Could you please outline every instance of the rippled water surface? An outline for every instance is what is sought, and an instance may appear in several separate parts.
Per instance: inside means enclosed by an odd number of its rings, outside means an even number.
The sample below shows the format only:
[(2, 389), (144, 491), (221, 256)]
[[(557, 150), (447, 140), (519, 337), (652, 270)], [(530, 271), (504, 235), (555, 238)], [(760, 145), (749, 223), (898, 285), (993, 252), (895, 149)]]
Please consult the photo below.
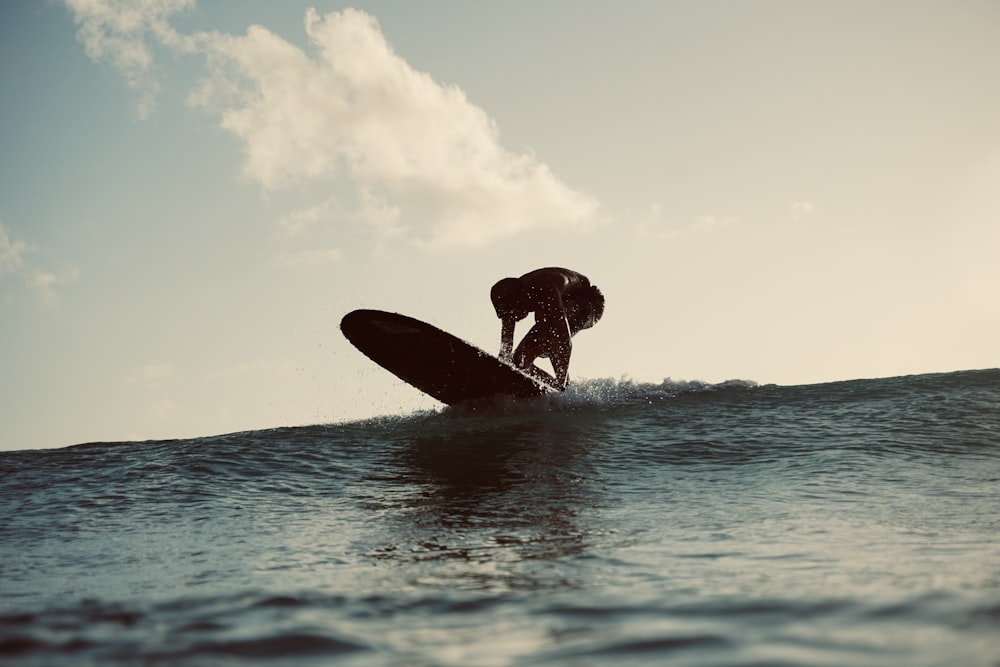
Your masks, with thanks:
[(799, 387), (636, 385), (590, 380), (557, 397), (358, 423), (283, 429), (177, 441), (92, 444), (51, 451), (0, 453), (0, 659), (6, 664), (197, 664), (520, 665), (658, 664), (696, 665), (999, 665), (1000, 641), (1000, 371), (979, 371)]

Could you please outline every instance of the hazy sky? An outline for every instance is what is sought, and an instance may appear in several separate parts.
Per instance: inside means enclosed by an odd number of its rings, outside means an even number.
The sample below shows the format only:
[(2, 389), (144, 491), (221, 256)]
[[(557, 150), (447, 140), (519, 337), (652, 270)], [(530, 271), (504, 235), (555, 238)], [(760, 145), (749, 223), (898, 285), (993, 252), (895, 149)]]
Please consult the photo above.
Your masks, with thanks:
[(1000, 358), (1000, 1), (634, 1), (390, 2), (19, 0), (0, 6), (0, 449), (55, 447), (90, 441), (181, 437), (408, 412), (436, 404), (379, 369), (346, 343), (337, 328), (342, 314), (359, 307), (395, 310), (429, 321), (494, 352), (500, 328), (487, 297), (493, 281), (543, 266), (567, 266), (587, 274), (607, 295), (605, 319), (577, 337), (570, 377), (799, 383), (993, 367)]

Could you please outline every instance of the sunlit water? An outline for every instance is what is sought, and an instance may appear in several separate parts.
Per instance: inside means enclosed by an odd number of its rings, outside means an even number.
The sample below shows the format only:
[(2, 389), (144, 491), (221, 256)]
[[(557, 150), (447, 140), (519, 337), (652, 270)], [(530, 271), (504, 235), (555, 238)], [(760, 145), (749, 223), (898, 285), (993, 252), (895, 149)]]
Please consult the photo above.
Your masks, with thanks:
[(1000, 652), (1000, 370), (799, 387), (652, 385), (585, 381), (561, 396), (350, 424), (283, 429), (177, 441), (85, 445), (53, 451), (0, 453), (0, 662), (13, 665), (94, 664), (601, 665), (999, 665)]

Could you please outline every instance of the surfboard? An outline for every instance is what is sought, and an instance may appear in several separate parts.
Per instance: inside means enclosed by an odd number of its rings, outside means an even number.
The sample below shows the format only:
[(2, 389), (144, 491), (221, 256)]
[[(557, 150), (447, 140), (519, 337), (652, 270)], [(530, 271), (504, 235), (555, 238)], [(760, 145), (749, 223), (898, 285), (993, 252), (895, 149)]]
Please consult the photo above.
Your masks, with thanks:
[(499, 395), (529, 397), (544, 394), (549, 387), (469, 343), (428, 323), (400, 314), (377, 310), (362, 309), (350, 312), (341, 319), (341, 331), (348, 340), (371, 360), (421, 391), (448, 405)]

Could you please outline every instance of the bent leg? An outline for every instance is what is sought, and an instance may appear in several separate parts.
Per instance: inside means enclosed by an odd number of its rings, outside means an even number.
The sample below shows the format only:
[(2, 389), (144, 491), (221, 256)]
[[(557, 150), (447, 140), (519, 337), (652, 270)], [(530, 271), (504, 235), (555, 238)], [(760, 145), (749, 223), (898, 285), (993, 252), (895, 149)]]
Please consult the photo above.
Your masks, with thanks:
[[(544, 329), (536, 325), (524, 337), (513, 354), (512, 361), (515, 366), (534, 375), (533, 371), (544, 376), (543, 380), (562, 390), (568, 385), (568, 368), (571, 351), (571, 340), (567, 337), (567, 344), (553, 343), (552, 339)], [(541, 356), (548, 356), (556, 375), (552, 376), (532, 364)]]

